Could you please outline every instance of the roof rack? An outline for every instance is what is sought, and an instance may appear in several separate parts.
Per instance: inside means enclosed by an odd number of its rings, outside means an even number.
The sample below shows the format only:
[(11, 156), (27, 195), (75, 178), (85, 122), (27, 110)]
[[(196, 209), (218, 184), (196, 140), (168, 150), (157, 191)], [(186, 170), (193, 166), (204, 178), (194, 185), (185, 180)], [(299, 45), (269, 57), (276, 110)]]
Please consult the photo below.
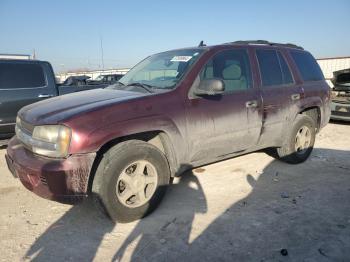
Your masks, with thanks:
[(304, 50), (301, 46), (298, 46), (294, 44), (288, 43), (285, 44), (281, 43), (277, 43), (271, 42), (264, 40), (239, 40), (241, 41), (236, 41), (228, 43), (225, 44), (237, 44), (242, 45), (246, 44), (257, 45), (264, 45), (275, 46), (286, 47), (299, 49)]

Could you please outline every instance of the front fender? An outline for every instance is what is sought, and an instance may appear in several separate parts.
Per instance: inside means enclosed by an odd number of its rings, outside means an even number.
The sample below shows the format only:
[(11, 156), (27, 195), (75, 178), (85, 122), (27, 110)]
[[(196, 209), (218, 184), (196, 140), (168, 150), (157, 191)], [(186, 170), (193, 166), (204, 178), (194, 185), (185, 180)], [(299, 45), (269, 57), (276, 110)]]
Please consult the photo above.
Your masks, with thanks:
[(184, 159), (187, 151), (187, 145), (183, 136), (183, 134), (175, 123), (170, 119), (165, 116), (157, 115), (142, 117), (118, 122), (114, 122), (104, 126), (96, 128), (88, 134), (81, 134), (73, 131), (70, 152), (72, 154), (81, 153), (96, 152), (105, 144), (113, 140), (127, 136), (143, 133), (145, 132), (158, 131), (164, 132), (169, 138), (171, 144), (173, 145), (177, 160)]

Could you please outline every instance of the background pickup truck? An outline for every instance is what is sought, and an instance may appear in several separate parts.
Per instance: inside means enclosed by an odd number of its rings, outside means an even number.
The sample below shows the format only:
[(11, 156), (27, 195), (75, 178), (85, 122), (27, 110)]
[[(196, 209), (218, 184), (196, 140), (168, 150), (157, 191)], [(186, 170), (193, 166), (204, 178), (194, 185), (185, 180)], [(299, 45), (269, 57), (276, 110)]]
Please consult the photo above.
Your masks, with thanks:
[(44, 99), (61, 95), (80, 91), (105, 87), (107, 84), (99, 85), (85, 85), (73, 86), (57, 85), (52, 67), (49, 62), (33, 60), (0, 60), (0, 145), (6, 143), (5, 139), (12, 137), (15, 132), (15, 125), (17, 112), (24, 106)]

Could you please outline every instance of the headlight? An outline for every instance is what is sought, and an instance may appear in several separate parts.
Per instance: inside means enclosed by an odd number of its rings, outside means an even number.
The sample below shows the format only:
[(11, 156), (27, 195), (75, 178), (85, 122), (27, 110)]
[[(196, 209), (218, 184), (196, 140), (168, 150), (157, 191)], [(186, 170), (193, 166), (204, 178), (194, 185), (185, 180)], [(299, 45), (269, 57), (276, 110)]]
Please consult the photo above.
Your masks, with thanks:
[(339, 94), (339, 92), (337, 91), (333, 91), (332, 89), (331, 94), (331, 98), (336, 98)]
[(32, 139), (31, 139), (30, 143), (33, 152), (38, 154), (50, 157), (63, 157), (67, 156), (69, 148), (71, 137), (71, 129), (65, 126), (61, 125), (48, 125), (44, 126), (36, 126), (33, 131)]

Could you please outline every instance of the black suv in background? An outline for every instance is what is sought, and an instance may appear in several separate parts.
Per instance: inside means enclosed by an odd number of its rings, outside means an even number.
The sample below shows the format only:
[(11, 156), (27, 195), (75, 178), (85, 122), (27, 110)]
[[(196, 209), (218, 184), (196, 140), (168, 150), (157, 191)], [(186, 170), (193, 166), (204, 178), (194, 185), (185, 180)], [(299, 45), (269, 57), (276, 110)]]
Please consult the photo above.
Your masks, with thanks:
[(3, 140), (13, 136), (15, 132), (15, 125), (17, 112), (24, 106), (40, 101), (47, 98), (74, 92), (105, 87), (107, 84), (101, 85), (72, 86), (56, 85), (54, 73), (51, 65), (49, 62), (33, 60), (0, 60), (0, 145), (7, 142)]

